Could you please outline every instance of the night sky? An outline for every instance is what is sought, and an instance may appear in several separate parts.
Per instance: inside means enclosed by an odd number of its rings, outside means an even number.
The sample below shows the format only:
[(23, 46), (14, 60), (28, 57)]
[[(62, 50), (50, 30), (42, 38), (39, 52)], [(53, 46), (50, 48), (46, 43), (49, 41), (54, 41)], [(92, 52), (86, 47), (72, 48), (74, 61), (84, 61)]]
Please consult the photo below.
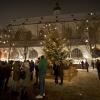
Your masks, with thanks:
[[(57, 0), (0, 0), (0, 25), (7, 23), (9, 19), (14, 18), (28, 17), (41, 16), (51, 15), (53, 14), (52, 10), (55, 4), (55, 3)], [(80, 13), (85, 12), (87, 13), (93, 11), (100, 12), (100, 0), (58, 0), (59, 2), (62, 9), (62, 13), (64, 14), (69, 13)]]

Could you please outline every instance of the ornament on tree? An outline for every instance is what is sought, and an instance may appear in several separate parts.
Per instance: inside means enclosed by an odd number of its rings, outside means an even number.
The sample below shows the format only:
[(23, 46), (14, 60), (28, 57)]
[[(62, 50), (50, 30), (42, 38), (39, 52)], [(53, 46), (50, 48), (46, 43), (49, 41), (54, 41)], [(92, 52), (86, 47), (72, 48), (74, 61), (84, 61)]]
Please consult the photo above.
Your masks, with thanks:
[(43, 45), (44, 49), (43, 47), (44, 52), (47, 57), (51, 62), (65, 60), (67, 56), (68, 51), (66, 50), (68, 49), (64, 49), (65, 47), (65, 43), (66, 43), (65, 39), (64, 39), (60, 36), (58, 30), (57, 32), (57, 27), (54, 26), (56, 25), (46, 24), (44, 31), (46, 36), (44, 39)]

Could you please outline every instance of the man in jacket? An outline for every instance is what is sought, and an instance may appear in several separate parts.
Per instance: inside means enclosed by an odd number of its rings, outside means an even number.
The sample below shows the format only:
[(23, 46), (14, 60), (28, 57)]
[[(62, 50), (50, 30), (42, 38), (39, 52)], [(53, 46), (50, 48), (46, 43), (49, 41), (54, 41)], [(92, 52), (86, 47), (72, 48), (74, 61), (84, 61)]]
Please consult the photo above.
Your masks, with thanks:
[(43, 98), (44, 95), (45, 97), (45, 78), (47, 66), (47, 62), (46, 58), (42, 55), (39, 63), (39, 83), (40, 89), (39, 87), (40, 91), (40, 94), (37, 96), (35, 97), (38, 99)]

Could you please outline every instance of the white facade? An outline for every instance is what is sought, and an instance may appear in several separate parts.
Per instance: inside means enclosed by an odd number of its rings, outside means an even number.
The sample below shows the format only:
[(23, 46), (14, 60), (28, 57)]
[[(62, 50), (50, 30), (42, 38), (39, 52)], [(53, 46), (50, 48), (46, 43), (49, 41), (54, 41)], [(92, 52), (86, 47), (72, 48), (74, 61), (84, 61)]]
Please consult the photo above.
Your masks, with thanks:
[[(27, 59), (29, 59), (29, 53), (32, 48), (37, 51), (38, 55), (37, 57), (41, 56), (43, 53), (41, 44), (38, 39), (41, 33), (41, 31), (43, 28), (45, 24), (54, 24), (56, 27), (60, 35), (63, 36), (68, 37), (66, 36), (71, 36), (71, 38), (73, 41), (71, 45), (72, 45), (71, 47), (71, 51), (72, 51), (77, 48), (78, 49), (82, 52), (82, 55), (84, 59), (92, 59), (90, 52), (89, 45), (83, 45), (85, 44), (85, 40), (82, 44), (80, 40), (88, 37), (89, 39), (89, 35), (88, 32), (85, 32), (81, 34), (78, 34), (78, 31), (77, 31), (79, 27), (80, 23), (82, 23), (82, 21), (84, 21), (89, 20), (87, 19), (92, 15), (90, 14), (90, 15), (86, 13), (67, 14), (60, 14), (60, 9), (56, 9), (56, 10), (52, 16), (43, 16), (31, 18), (25, 18), (15, 19), (11, 19), (9, 23), (13, 28), (13, 29), (17, 29), (16, 30), (21, 27), (26, 29), (30, 31), (31, 31), (33, 40), (36, 39), (37, 39), (34, 43), (33, 41), (32, 43), (34, 44), (29, 45)], [(100, 19), (100, 14), (98, 13), (96, 13), (96, 17)], [(100, 39), (100, 29), (98, 29), (98, 36)], [(20, 52), (21, 52), (20, 49), (17, 49), (19, 54), (20, 55), (21, 55)], [(18, 48), (21, 48), (23, 49), (23, 46), (19, 46), (17, 45)], [(98, 43), (98, 48), (100, 48), (100, 46)], [(92, 14), (93, 17), (95, 15), (93, 14)], [(36, 44), (36, 41), (39, 43)], [(70, 30), (69, 31), (69, 32), (66, 31)], [(6, 58), (7, 59), (8, 55)], [(20, 56), (19, 58), (21, 58)]]

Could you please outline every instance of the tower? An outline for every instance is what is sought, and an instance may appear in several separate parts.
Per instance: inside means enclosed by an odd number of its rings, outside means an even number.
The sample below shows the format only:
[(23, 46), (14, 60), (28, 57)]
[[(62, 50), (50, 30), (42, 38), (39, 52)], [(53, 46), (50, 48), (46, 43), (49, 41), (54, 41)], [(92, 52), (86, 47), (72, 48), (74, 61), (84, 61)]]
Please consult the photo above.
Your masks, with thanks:
[(58, 2), (56, 2), (55, 7), (53, 9), (53, 13), (54, 15), (58, 15), (61, 14), (61, 8)]

